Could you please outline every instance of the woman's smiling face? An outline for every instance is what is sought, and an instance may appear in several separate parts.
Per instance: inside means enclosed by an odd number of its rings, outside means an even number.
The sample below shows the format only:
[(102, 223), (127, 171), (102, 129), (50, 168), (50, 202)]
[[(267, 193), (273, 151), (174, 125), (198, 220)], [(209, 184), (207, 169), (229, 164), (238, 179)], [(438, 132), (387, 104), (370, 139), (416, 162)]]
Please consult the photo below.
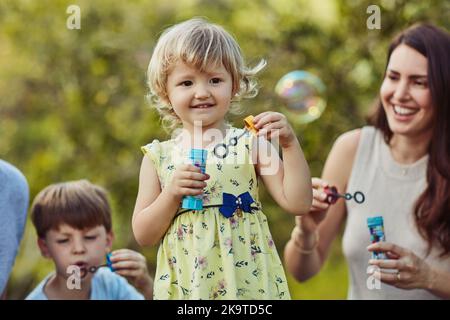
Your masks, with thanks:
[(434, 110), (430, 90), (428, 84), (428, 63), (427, 58), (414, 49), (401, 43), (391, 54), (387, 68), (385, 77), (380, 90), (380, 95), (384, 110), (385, 110), (390, 129), (395, 134), (414, 136), (423, 134), (432, 129), (433, 116)]

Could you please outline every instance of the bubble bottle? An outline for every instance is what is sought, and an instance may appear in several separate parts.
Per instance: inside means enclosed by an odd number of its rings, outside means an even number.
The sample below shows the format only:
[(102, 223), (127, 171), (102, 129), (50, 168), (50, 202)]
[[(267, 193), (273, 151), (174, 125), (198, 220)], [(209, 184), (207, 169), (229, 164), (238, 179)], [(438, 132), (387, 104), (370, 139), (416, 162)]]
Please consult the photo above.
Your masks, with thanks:
[[(370, 231), (370, 239), (371, 243), (375, 243), (381, 241), (386, 241), (385, 236), (383, 218), (382, 216), (377, 216), (375, 217), (371, 217), (367, 218), (367, 224)], [(372, 259), (387, 259), (387, 255), (383, 252), (379, 252), (373, 251), (372, 254)]]
[[(205, 174), (206, 163), (207, 155), (207, 150), (201, 149), (191, 149), (190, 152), (189, 157), (193, 165), (201, 169), (201, 173)], [(202, 195), (198, 195), (196, 196), (184, 196), (182, 202), (182, 209), (199, 210), (203, 210), (203, 204)]]

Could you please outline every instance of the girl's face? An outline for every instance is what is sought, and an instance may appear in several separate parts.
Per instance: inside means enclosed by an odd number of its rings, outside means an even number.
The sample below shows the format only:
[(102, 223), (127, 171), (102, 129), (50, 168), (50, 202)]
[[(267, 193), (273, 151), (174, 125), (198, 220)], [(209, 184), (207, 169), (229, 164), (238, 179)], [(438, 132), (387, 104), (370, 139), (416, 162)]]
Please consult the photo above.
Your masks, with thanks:
[(223, 66), (211, 68), (204, 73), (182, 62), (178, 62), (172, 68), (167, 78), (167, 87), (168, 99), (178, 117), (181, 119), (184, 128), (188, 129), (192, 129), (195, 122), (200, 121), (203, 129), (214, 128), (221, 128), (224, 122), (224, 118), (229, 109), (233, 94), (232, 90), (233, 86), (231, 75)]
[(79, 267), (82, 275), (86, 274), (86, 279), (90, 279), (92, 274), (88, 273), (87, 269), (92, 266), (97, 266), (103, 264), (105, 255), (110, 250), (112, 241), (112, 234), (107, 232), (103, 225), (88, 229), (82, 230), (76, 229), (68, 225), (64, 224), (57, 230), (49, 230), (44, 239), (39, 239), (38, 242), (42, 255), (54, 260), (56, 271), (59, 276), (66, 279), (72, 274), (69, 267), (74, 265)]
[(427, 58), (414, 49), (401, 43), (392, 53), (387, 68), (385, 77), (380, 90), (380, 95), (383, 106), (386, 113), (389, 126), (391, 130), (394, 134), (413, 136), (424, 134), (431, 130), (434, 110), (433, 110), (430, 90), (428, 86), (427, 65)]

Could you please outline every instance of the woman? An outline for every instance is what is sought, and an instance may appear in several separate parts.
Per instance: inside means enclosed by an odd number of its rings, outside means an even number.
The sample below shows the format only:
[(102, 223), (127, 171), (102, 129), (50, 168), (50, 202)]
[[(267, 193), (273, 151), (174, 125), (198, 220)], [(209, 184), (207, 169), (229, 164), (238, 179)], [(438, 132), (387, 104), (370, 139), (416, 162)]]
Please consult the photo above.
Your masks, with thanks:
[[(448, 32), (427, 24), (414, 25), (400, 34), (391, 43), (388, 54), (388, 62), (380, 92), (380, 104), (369, 122), (372, 126), (347, 132), (337, 139), (327, 159), (321, 179), (313, 178), (313, 205), (308, 215), (297, 217), (291, 239), (285, 247), (285, 262), (288, 269), (298, 281), (307, 280), (320, 270), (328, 254), (332, 242), (338, 233), (342, 222), (347, 221), (343, 239), (343, 249), (349, 268), (350, 278), (349, 299), (427, 299), (450, 298), (450, 59), (450, 36)], [(366, 200), (362, 204), (340, 200), (335, 204), (328, 205), (323, 187), (335, 185), (340, 192), (364, 192)], [(379, 242), (370, 246), (370, 236), (367, 224), (367, 217), (383, 216), (387, 242)], [(371, 251), (386, 252), (388, 260), (370, 260)]]

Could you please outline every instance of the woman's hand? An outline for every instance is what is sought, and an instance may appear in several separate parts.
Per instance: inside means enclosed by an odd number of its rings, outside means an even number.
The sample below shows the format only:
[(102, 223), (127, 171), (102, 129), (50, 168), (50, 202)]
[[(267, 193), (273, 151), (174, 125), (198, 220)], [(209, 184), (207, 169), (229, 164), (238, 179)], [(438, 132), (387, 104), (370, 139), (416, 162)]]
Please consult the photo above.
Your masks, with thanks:
[(313, 195), (313, 199), (311, 208), (308, 214), (296, 217), (296, 223), (302, 232), (307, 233), (311, 233), (316, 231), (319, 223), (325, 218), (326, 212), (330, 205), (326, 201), (327, 195), (323, 192), (323, 188), (329, 186), (328, 182), (318, 178), (312, 178)]
[(153, 293), (153, 281), (148, 272), (146, 260), (143, 255), (135, 251), (128, 249), (120, 249), (112, 252), (111, 258), (112, 266), (116, 271), (115, 272), (120, 275), (125, 277), (135, 288), (143, 294), (146, 299), (152, 299)]
[(175, 198), (180, 199), (184, 196), (192, 196), (201, 195), (203, 192), (203, 190), (207, 185), (205, 181), (211, 177), (207, 174), (203, 174), (199, 168), (191, 164), (183, 164), (178, 167), (175, 171), (171, 180), (171, 184), (167, 189)]
[(386, 254), (389, 259), (383, 260), (369, 260), (369, 264), (377, 267), (381, 269), (395, 269), (399, 271), (396, 273), (389, 273), (378, 270), (374, 272), (374, 276), (387, 284), (403, 289), (431, 289), (434, 285), (434, 273), (430, 266), (422, 259), (417, 256), (411, 251), (388, 242), (378, 242), (370, 245), (367, 249), (371, 252), (374, 251), (387, 253)]
[(269, 111), (261, 113), (254, 117), (253, 122), (255, 128), (259, 130), (258, 132), (258, 136), (265, 136), (269, 140), (271, 140), (278, 136), (281, 148), (288, 148), (296, 142), (297, 140), (295, 133), (286, 118), (282, 113)]

